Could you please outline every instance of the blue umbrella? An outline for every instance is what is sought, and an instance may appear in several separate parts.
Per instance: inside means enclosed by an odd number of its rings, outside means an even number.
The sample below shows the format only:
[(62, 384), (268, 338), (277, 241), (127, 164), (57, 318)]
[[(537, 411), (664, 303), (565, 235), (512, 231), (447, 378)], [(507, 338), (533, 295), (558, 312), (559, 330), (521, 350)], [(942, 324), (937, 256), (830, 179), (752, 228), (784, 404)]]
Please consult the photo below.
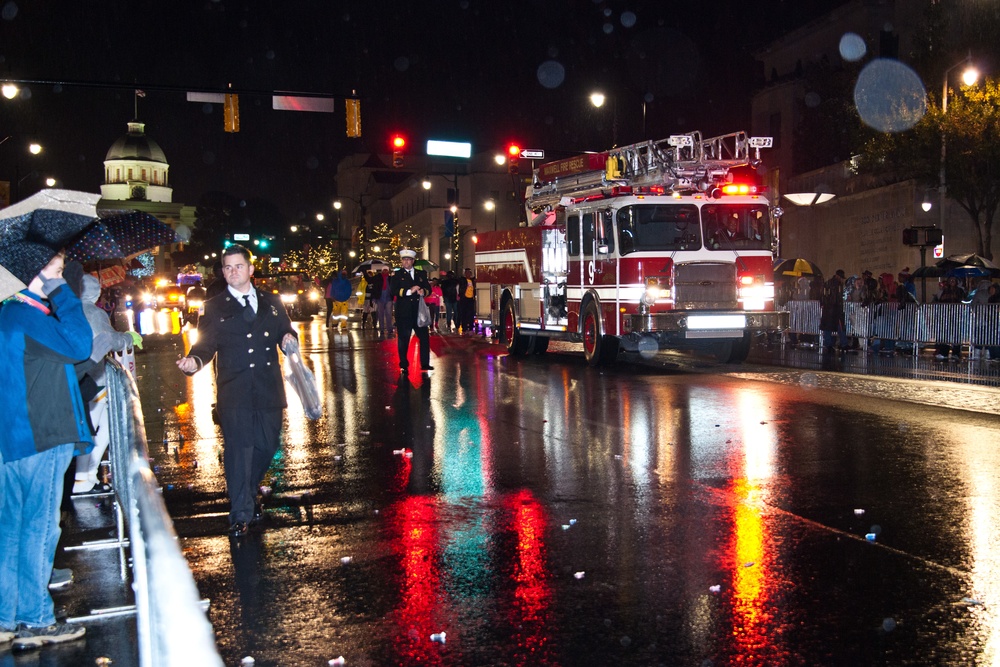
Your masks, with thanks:
[(969, 278), (970, 277), (990, 277), (1000, 275), (1000, 271), (983, 267), (975, 266), (958, 266), (947, 269), (945, 275), (949, 277)]

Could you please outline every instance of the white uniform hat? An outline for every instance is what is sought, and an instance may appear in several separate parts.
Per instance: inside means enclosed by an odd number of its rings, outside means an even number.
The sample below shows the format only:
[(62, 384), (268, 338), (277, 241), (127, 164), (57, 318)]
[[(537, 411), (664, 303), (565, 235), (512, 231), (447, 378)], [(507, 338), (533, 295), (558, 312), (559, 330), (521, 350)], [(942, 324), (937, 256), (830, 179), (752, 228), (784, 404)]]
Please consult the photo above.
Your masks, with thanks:
[(409, 249), (402, 249), (399, 253), (401, 258), (416, 258), (416, 251)]

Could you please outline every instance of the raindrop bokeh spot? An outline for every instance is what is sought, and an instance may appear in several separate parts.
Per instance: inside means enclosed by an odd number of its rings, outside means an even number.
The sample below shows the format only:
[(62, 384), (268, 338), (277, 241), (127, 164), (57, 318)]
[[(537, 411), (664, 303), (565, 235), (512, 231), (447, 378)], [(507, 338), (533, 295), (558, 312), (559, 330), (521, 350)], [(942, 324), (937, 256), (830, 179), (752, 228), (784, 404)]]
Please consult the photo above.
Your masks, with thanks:
[(877, 59), (866, 65), (859, 76), (854, 89), (854, 101), (860, 117), (865, 124), (877, 130), (885, 132), (901, 132), (909, 129), (918, 123), (927, 111), (926, 91), (920, 78), (911, 68), (895, 60)]
[(557, 61), (553, 60), (544, 61), (538, 68), (537, 73), (537, 79), (542, 86), (548, 89), (554, 89), (562, 85), (565, 79), (565, 69), (563, 65)]
[(860, 60), (865, 56), (867, 49), (864, 41), (860, 36), (855, 33), (845, 33), (841, 38), (839, 44), (839, 53), (844, 60), (850, 62), (856, 62)]

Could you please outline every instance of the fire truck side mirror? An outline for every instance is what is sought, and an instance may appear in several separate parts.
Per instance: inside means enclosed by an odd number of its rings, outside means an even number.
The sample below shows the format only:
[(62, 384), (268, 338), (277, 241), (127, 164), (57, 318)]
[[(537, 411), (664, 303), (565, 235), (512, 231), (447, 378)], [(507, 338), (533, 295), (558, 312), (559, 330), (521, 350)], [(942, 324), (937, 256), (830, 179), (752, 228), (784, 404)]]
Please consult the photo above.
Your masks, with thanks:
[(606, 244), (599, 244), (597, 247), (597, 253), (601, 255), (606, 255), (610, 253), (609, 246)]

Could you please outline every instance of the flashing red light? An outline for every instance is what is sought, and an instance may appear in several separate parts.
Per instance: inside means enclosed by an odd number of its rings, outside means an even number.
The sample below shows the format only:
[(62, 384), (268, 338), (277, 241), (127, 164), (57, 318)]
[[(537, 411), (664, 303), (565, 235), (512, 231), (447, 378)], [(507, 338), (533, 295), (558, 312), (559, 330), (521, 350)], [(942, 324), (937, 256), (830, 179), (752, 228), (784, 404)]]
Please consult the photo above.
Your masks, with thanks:
[(516, 158), (520, 156), (521, 148), (516, 144), (510, 144), (507, 149), (509, 157), (513, 157)]
[(397, 134), (392, 136), (391, 141), (391, 145), (394, 150), (400, 150), (406, 147), (406, 139), (401, 135)]
[(742, 195), (757, 194), (757, 187), (752, 185), (732, 183), (723, 186), (722, 190), (724, 195)]

